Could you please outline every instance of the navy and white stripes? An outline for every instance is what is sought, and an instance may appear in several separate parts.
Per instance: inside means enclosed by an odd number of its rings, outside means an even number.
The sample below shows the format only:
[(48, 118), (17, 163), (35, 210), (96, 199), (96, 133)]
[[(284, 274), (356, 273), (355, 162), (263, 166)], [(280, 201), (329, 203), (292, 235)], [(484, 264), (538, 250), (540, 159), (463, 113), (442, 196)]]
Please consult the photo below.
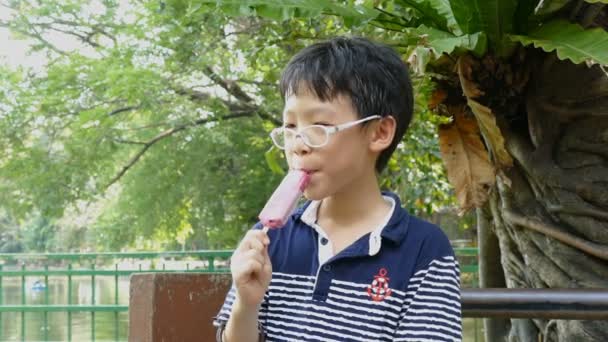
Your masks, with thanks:
[[(269, 341), (451, 341), (461, 341), (461, 328), (459, 274), (458, 266), (453, 257), (449, 256), (431, 262), (427, 268), (416, 272), (405, 292), (393, 289), (390, 296), (383, 301), (375, 302), (370, 299), (366, 291), (368, 284), (362, 284), (333, 280), (327, 302), (312, 300), (314, 277), (274, 273), (269, 289), (260, 310), (260, 320)], [(234, 298), (234, 289), (232, 289), (216, 321), (227, 321)]]
[(457, 261), (450, 255), (433, 261), (424, 269), (417, 272), (410, 280), (404, 305), (404, 309), (394, 341), (458, 341), (462, 340), (460, 292), (460, 274)]
[[(273, 269), (272, 279), (259, 310), (259, 322), (268, 341), (434, 341), (461, 341), (460, 275), (459, 267), (448, 239), (438, 227), (409, 215), (401, 206), (397, 195), (386, 193), (394, 202), (393, 211), (388, 222), (335, 255), (325, 255), (322, 248), (327, 247), (327, 241), (323, 244), (319, 227), (314, 227), (317, 218), (314, 204), (302, 220), (303, 213), (310, 203), (296, 211), (285, 227), (269, 231), (269, 254)], [(232, 288), (214, 323), (217, 327), (228, 321), (235, 295)]]

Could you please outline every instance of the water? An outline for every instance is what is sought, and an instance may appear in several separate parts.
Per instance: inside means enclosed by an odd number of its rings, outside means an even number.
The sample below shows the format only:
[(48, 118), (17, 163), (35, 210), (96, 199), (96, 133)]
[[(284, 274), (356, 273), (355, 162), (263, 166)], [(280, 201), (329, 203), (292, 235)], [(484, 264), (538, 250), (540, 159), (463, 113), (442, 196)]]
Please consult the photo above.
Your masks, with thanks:
[[(44, 312), (26, 312), (24, 316), (25, 328), (25, 341), (44, 341), (46, 329), (48, 336), (48, 341), (68, 341), (68, 312), (47, 312), (47, 326), (44, 325)], [(96, 312), (94, 315), (95, 329), (94, 341), (116, 341), (117, 335), (119, 341), (127, 341), (128, 329), (128, 312)], [(44, 283), (44, 278), (32, 277), (26, 277), (26, 284), (25, 303), (33, 305), (45, 305), (45, 291), (48, 291), (49, 304), (68, 305), (68, 282), (67, 277), (49, 277), (49, 285), (47, 290), (37, 291), (31, 289), (37, 279)], [(71, 331), (72, 341), (82, 342), (93, 340), (92, 333), (92, 314), (88, 312), (73, 312), (71, 316)], [(0, 341), (22, 341), (21, 334), (22, 313), (18, 312), (2, 313)], [(72, 277), (72, 304), (92, 305), (92, 292), (91, 276), (86, 277)], [(95, 280), (95, 304), (115, 304), (115, 283), (113, 277), (103, 277), (97, 276)], [(2, 304), (7, 305), (21, 305), (21, 279), (17, 277), (3, 277), (2, 282)], [(128, 305), (129, 283), (128, 277), (120, 277), (118, 284), (118, 305)], [(116, 335), (116, 326), (119, 333)]]

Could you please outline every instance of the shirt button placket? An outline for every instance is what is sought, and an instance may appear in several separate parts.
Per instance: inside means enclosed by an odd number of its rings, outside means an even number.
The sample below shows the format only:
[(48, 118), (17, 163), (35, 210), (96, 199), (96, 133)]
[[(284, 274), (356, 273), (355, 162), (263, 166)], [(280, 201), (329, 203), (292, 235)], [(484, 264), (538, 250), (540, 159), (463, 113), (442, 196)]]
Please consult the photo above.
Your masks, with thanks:
[(328, 264), (321, 265), (320, 273), (319, 271), (318, 274), (313, 295), (314, 300), (326, 301), (329, 291), (329, 290), (333, 276), (332, 271), (332, 265)]

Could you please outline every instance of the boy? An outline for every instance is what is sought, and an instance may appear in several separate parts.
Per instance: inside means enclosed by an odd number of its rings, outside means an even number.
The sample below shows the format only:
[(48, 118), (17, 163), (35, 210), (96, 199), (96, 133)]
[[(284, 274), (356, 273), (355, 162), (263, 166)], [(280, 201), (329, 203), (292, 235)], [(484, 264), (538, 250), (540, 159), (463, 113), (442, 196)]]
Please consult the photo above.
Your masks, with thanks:
[(285, 101), (283, 116), (284, 125), (271, 133), (273, 143), (284, 150), (290, 168), (304, 170), (310, 174), (310, 182), (304, 193), (309, 201), (293, 213), (284, 227), (264, 233), (259, 224), (246, 234), (231, 258), (232, 287), (214, 323), (218, 328), (218, 340), (230, 342), (247, 341), (461, 341), (461, 324), (459, 270), (449, 241), (438, 227), (409, 215), (401, 206), (399, 198), (394, 193), (381, 193), (376, 176), (382, 171), (410, 123), (413, 109), (413, 95), (407, 68), (396, 52), (389, 47), (360, 38), (339, 37), (304, 48), (288, 64), (281, 78), (281, 91)]

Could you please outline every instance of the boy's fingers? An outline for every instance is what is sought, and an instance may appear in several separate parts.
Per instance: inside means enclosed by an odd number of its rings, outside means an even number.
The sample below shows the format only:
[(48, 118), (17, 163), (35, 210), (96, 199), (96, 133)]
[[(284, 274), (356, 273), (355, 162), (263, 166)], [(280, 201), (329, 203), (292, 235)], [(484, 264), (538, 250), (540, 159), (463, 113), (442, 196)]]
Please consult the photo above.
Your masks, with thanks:
[(264, 262), (270, 263), (270, 259), (268, 251), (268, 248), (264, 248), (262, 255), (264, 260)]
[(263, 243), (266, 247), (267, 246), (270, 244), (270, 240), (268, 235), (266, 232), (263, 237)]
[(262, 253), (265, 248), (265, 246), (262, 241), (261, 241), (257, 239), (250, 239), (249, 242), (250, 249), (252, 249), (257, 251), (260, 253)]
[(233, 276), (234, 276), (235, 281), (239, 283), (243, 283), (249, 281), (254, 275), (259, 273), (264, 267), (259, 261), (255, 260), (247, 260), (242, 266), (241, 268), (237, 269)]
[(248, 262), (247, 269), (247, 273), (251, 275), (252, 276), (261, 274), (259, 273), (264, 269), (264, 265), (256, 260), (251, 260)]
[(268, 229), (264, 229), (262, 230), (257, 230), (259, 238), (259, 239), (265, 246), (269, 245), (270, 241), (268, 234)]
[(264, 245), (268, 245), (270, 241), (268, 237), (267, 232), (263, 230), (253, 230), (253, 232), (252, 236), (253, 236)]
[(272, 265), (267, 248), (265, 248), (263, 254), (263, 271), (267, 274), (272, 274)]
[(256, 250), (252, 249), (244, 253), (244, 260), (248, 261), (249, 260), (255, 260), (262, 264), (265, 262), (265, 258), (263, 254)]
[(239, 252), (247, 250), (252, 248), (251, 243), (252, 240), (259, 240), (261, 239), (261, 235), (259, 231), (255, 230), (249, 230), (245, 235), (236, 249), (235, 252)]

